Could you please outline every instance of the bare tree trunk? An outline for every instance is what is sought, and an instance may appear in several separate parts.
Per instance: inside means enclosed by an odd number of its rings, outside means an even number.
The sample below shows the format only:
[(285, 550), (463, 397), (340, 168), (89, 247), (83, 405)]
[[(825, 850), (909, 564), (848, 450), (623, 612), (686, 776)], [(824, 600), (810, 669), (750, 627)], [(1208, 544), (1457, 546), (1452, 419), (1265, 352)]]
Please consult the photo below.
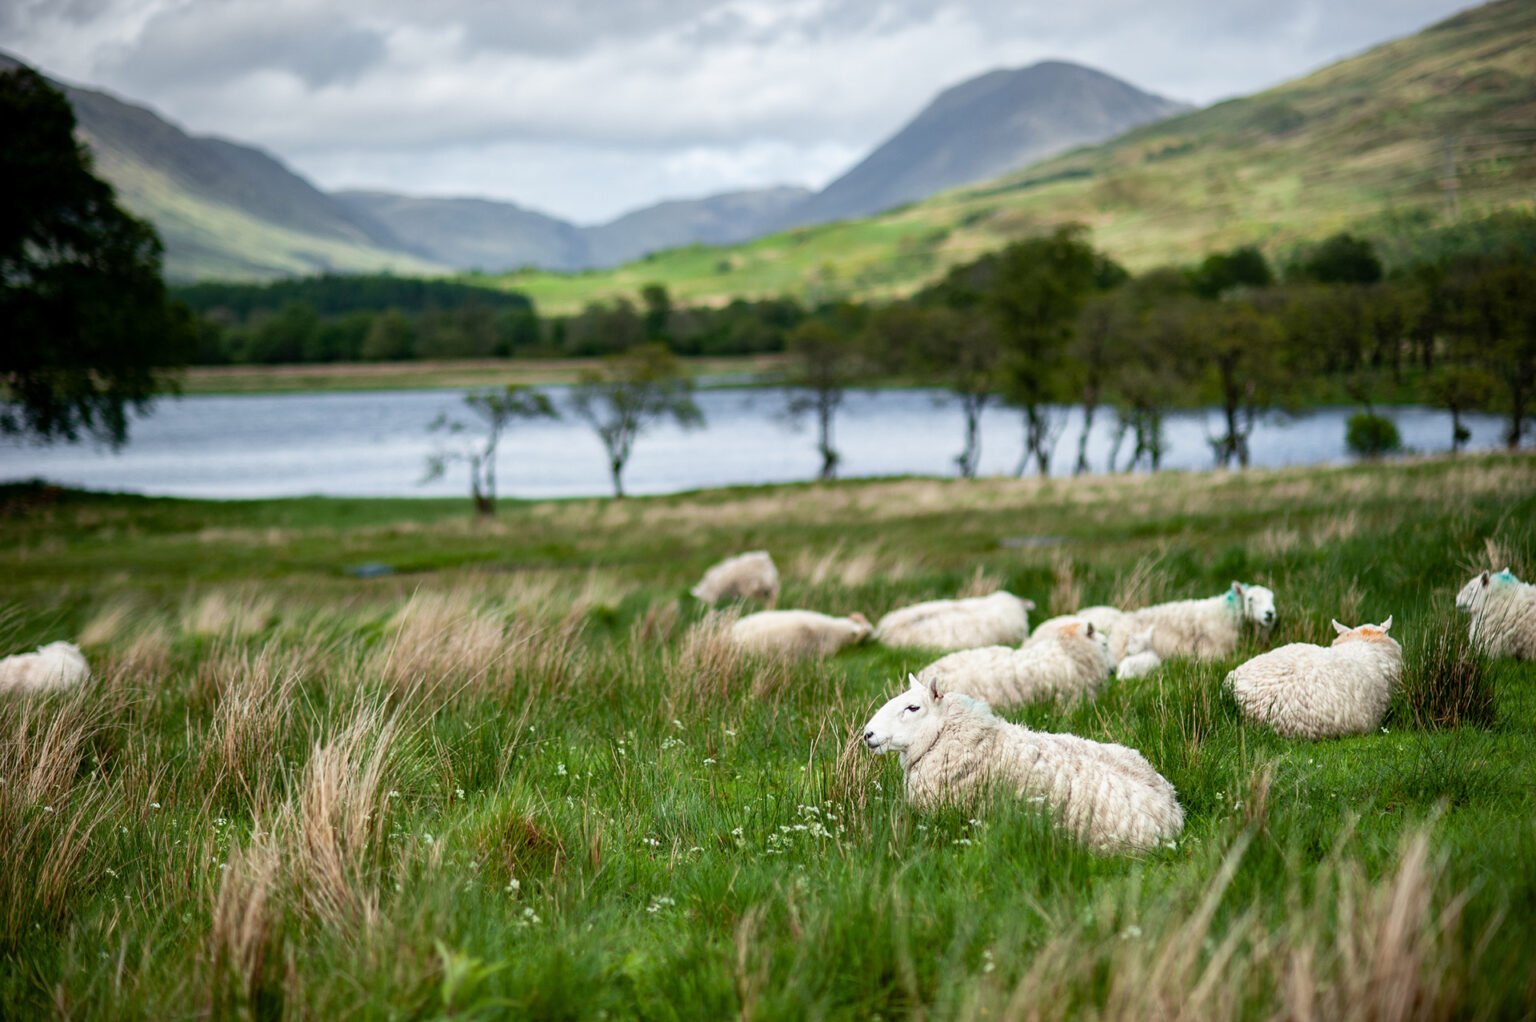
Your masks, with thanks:
[(1096, 403), (1089, 403), (1085, 402), (1083, 406), (1084, 420), (1082, 429), (1079, 439), (1074, 470), (1074, 475), (1086, 474), (1090, 470), (1086, 454), (1087, 447), (1096, 412)]
[(834, 479), (836, 475), (836, 466), (840, 458), (831, 445), (831, 423), (833, 411), (830, 402), (822, 401), (819, 406), (819, 450), (823, 459), (819, 477), (822, 482)]
[(974, 478), (979, 464), (980, 444), (979, 419), (985, 400), (984, 396), (969, 394), (961, 394), (963, 416), (965, 420), (965, 442), (962, 452), (955, 460), (962, 478)]

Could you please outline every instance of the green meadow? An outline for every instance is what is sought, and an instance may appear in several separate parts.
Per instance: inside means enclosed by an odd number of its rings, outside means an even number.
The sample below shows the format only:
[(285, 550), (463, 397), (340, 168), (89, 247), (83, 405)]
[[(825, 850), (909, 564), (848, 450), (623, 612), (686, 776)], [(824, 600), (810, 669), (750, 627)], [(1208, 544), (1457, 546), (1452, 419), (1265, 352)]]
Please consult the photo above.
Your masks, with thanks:
[[(495, 519), (475, 519), (466, 500), (189, 501), (0, 487), (0, 653), (68, 637), (81, 643), (97, 676), (77, 692), (0, 701), (0, 1012), (14, 1018), (1115, 1018), (1449, 1018), (1529, 1016), (1536, 991), (1536, 665), (1474, 657), (1453, 596), (1485, 566), (1536, 576), (1536, 459), (1492, 455), (1330, 468), (1028, 480), (898, 479), (722, 490), (653, 498), (503, 503)], [(863, 646), (827, 660), (789, 663), (743, 656), (686, 590), (711, 562), (754, 547), (772, 551), (784, 581), (780, 606), (877, 615), (915, 600), (1007, 589), (1039, 603), (1037, 614), (1214, 594), (1238, 578), (1274, 588), (1281, 621), (1228, 662), (1176, 662), (1076, 707), (1029, 706), (1009, 719), (1136, 747), (1177, 787), (1188, 821), (1177, 845), (1145, 857), (1090, 855), (1056, 832), (1042, 810), (1004, 797), (928, 814), (906, 805), (897, 761), (868, 755), (855, 739), (867, 717), (936, 654)], [(1408, 674), (1380, 733), (1321, 743), (1290, 742), (1242, 722), (1219, 683), (1231, 666), (1269, 644), (1331, 640), (1330, 620), (1379, 622), (1392, 614)]]

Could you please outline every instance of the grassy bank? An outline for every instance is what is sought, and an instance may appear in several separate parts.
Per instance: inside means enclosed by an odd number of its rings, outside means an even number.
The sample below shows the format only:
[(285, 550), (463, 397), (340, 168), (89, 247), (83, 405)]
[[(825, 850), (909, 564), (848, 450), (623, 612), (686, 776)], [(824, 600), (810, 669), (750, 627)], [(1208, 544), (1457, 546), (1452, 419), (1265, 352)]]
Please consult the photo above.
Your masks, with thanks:
[[(185, 371), (180, 387), (185, 394), (285, 393), (438, 388), (498, 387), (511, 384), (528, 385), (568, 384), (574, 382), (582, 371), (597, 368), (599, 359), (468, 359), (388, 362), (269, 365), (194, 366)], [(782, 355), (687, 358), (684, 364), (693, 376), (716, 381), (749, 380), (775, 372), (782, 363)]]
[[(1495, 456), (1335, 469), (1042, 481), (901, 480), (729, 490), (659, 498), (508, 504), (493, 522), (472, 521), (463, 501), (293, 500), (223, 504), (9, 489), (0, 498), (0, 649), (78, 636), (100, 677), (88, 691), (0, 709), (0, 1003), (17, 1016), (142, 1017), (850, 1017), (1460, 1017), (1528, 1012), (1536, 947), (1536, 667), (1476, 664), (1459, 701), (1426, 669), (1431, 645), (1461, 633), (1453, 594), (1476, 566), (1536, 575), (1536, 460)], [(1177, 786), (1189, 820), (1178, 846), (1145, 858), (1088, 856), (1017, 804), (921, 815), (904, 805), (897, 763), (868, 756), (851, 740), (865, 719), (927, 655), (866, 647), (821, 663), (786, 665), (745, 658), (719, 640), (685, 590), (721, 554), (767, 547), (785, 576), (781, 605), (877, 615), (911, 600), (1004, 587), (1037, 600), (1041, 612), (1218, 592), (1236, 577), (1273, 586), (1283, 615), (1271, 642), (1327, 641), (1331, 616), (1352, 623), (1395, 616), (1412, 675), (1380, 734), (1317, 744), (1292, 743), (1243, 724), (1218, 685), (1231, 663), (1176, 663), (1075, 709), (1029, 708), (1011, 718), (1136, 747)], [(392, 575), (356, 577), (365, 564), (389, 565)]]

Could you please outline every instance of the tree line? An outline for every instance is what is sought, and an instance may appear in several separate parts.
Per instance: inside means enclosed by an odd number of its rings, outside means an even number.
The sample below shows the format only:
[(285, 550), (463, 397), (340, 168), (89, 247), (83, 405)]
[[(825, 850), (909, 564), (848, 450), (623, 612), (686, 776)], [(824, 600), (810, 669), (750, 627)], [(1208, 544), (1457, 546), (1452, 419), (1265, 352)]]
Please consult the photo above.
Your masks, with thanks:
[(736, 300), (721, 308), (690, 307), (674, 304), (665, 286), (651, 284), (641, 291), (639, 303), (624, 299), (589, 304), (579, 315), (540, 318), (526, 295), (465, 284), (380, 275), (328, 276), (263, 284), (204, 283), (173, 288), (172, 294), (197, 314), (196, 364), (270, 364), (431, 359), (595, 357), (658, 343), (680, 355), (738, 355), (782, 351), (787, 332), (807, 317), (806, 309), (792, 299)]
[(1379, 402), (1419, 401), (1451, 412), (1454, 450), (1469, 437), (1459, 417), (1473, 410), (1502, 412), (1507, 446), (1517, 448), (1528, 433), (1536, 394), (1536, 218), (1527, 218), (1528, 234), (1501, 249), (1448, 256), (1387, 274), (1370, 241), (1344, 233), (1303, 250), (1279, 272), (1252, 246), (1211, 254), (1195, 266), (1158, 268), (1133, 276), (1090, 245), (1077, 226), (1018, 242), (961, 266), (908, 300), (872, 308), (847, 304), (820, 310), (789, 334), (791, 409), (816, 413), (824, 479), (834, 475), (838, 458), (830, 430), (845, 389), (872, 379), (908, 379), (946, 388), (961, 405), (965, 427), (956, 464), (961, 475), (972, 475), (979, 460), (979, 422), (984, 408), (998, 403), (1018, 411), (1021, 457), (1016, 471), (1047, 472), (1065, 431), (1067, 406), (1083, 410), (1073, 461), (1075, 472), (1089, 471), (1086, 439), (1098, 415), (1113, 416), (1115, 439), (1105, 469), (1159, 468), (1166, 448), (1163, 420), (1173, 408), (1216, 407), (1222, 426), (1208, 438), (1216, 466), (1247, 466), (1254, 427), (1267, 414), (1328, 402), (1357, 404), (1369, 420)]

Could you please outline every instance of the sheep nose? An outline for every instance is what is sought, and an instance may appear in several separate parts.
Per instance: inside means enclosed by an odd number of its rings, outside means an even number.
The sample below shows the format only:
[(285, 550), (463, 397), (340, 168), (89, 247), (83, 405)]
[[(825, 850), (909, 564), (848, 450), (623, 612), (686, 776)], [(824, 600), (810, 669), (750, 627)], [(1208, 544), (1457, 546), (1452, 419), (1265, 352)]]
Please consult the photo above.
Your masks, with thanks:
[(868, 730), (863, 734), (863, 739), (866, 744), (872, 745), (874, 742), (875, 732), (872, 730)]

